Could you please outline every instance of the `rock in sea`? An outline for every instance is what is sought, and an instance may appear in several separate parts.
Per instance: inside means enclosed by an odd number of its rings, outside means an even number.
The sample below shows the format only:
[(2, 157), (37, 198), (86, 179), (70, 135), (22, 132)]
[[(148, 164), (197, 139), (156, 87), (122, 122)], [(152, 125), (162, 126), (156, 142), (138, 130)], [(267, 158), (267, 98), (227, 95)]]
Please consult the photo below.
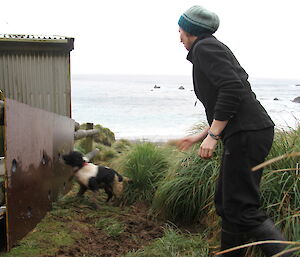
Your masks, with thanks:
[(292, 102), (300, 103), (300, 97), (296, 97)]

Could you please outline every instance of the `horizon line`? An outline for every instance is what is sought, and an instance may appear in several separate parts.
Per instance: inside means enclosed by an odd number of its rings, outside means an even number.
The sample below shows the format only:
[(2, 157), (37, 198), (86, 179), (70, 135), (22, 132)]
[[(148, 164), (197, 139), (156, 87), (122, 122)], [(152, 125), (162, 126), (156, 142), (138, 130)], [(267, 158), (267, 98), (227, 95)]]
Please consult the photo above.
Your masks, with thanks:
[[(170, 76), (179, 77), (179, 76), (190, 77), (192, 80), (192, 75), (190, 74), (161, 74), (159, 73), (149, 74), (135, 73), (137, 74), (131, 73), (73, 73), (72, 72), (71, 77), (74, 76), (146, 76)], [(298, 80), (300, 84), (300, 78), (293, 78), (275, 77), (267, 77), (259, 76), (253, 77), (255, 76), (249, 76), (249, 80), (262, 79), (282, 80), (294, 80), (292, 81)]]

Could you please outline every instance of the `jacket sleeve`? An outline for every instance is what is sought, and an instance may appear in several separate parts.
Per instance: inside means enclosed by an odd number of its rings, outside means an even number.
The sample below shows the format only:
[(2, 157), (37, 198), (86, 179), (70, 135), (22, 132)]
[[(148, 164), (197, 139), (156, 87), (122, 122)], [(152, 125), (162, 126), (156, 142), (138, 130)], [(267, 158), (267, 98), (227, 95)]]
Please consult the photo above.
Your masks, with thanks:
[(242, 82), (238, 75), (234, 65), (234, 61), (229, 51), (221, 45), (210, 43), (199, 44), (195, 49), (195, 55), (200, 69), (206, 76), (216, 92), (217, 97), (215, 106), (214, 115), (214, 119), (222, 121), (231, 119), (237, 112), (241, 99), (242, 92), (244, 89)]

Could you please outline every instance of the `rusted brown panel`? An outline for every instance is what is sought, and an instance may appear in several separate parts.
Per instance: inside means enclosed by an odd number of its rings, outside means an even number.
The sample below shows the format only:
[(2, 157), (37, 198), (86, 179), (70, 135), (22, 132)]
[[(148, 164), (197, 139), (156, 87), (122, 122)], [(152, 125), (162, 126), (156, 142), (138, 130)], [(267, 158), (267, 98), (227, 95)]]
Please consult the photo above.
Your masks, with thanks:
[(72, 119), (29, 106), (7, 98), (5, 102), (5, 131), (6, 149), (5, 153), (7, 180), (7, 225), (8, 249), (10, 249), (16, 241), (20, 239), (35, 227), (37, 224), (51, 208), (53, 200), (54, 202), (60, 193), (64, 194), (69, 190), (70, 186), (68, 179), (71, 174), (71, 169), (64, 165), (59, 158), (60, 154), (67, 152), (73, 148), (74, 121)]

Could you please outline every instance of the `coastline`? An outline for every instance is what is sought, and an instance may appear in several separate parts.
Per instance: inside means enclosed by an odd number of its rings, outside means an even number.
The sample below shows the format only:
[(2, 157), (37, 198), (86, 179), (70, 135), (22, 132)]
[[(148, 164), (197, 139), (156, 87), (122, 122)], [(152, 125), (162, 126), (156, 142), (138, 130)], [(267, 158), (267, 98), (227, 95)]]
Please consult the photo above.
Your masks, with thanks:
[[(79, 123), (93, 122), (108, 128), (113, 131), (117, 139), (125, 139), (154, 142), (159, 141), (167, 142), (166, 141), (187, 136), (196, 124), (206, 123), (205, 111), (202, 105), (197, 99), (193, 91), (193, 87), (191, 77), (187, 76), (141, 75), (121, 76), (109, 75), (87, 75), (85, 76), (74, 76), (72, 79), (72, 117)], [(299, 86), (294, 85), (300, 81), (270, 79), (250, 79), (257, 98), (268, 112), (275, 124), (277, 129), (283, 129), (287, 130), (299, 126), (299, 120), (295, 117), (300, 117), (300, 103), (291, 102), (295, 97), (299, 96)], [(185, 90), (179, 90), (180, 86), (184, 86)]]

